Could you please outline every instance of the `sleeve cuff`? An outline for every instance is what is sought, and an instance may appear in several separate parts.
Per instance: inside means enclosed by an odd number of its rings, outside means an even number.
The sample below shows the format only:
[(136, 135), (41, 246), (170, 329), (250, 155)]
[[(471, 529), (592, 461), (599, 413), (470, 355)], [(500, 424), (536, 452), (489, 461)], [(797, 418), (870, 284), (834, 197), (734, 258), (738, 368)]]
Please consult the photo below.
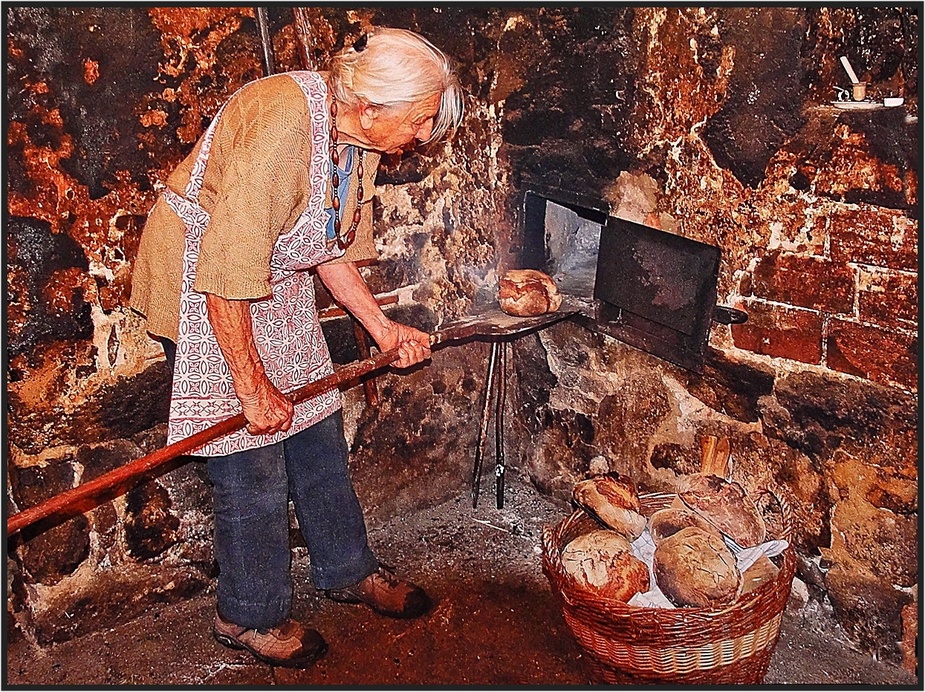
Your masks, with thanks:
[(197, 273), (193, 288), (197, 292), (214, 294), (230, 300), (256, 300), (272, 296), (272, 288), (268, 277), (263, 280), (237, 275), (230, 275), (225, 271), (211, 271), (207, 268), (200, 268)]

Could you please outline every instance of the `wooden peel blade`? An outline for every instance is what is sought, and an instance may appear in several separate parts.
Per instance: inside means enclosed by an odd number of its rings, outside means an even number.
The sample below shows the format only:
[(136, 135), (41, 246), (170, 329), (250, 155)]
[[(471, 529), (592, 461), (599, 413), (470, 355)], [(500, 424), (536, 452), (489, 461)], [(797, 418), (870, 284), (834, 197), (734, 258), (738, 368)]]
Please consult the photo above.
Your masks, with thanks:
[(565, 310), (533, 316), (512, 316), (496, 308), (456, 320), (431, 336), (431, 345), (439, 345), (447, 341), (459, 341), (469, 338), (499, 338), (522, 335), (530, 331), (537, 330), (576, 314), (577, 310)]
[[(124, 492), (149, 473), (175, 459), (191, 453), (206, 444), (245, 427), (247, 423), (244, 413), (240, 413), (192, 435), (130, 462), (97, 478), (63, 492), (8, 517), (6, 526), (8, 537), (45, 519), (62, 520), (97, 507), (102, 502)], [(545, 326), (569, 316), (571, 312), (555, 313), (525, 318), (512, 318), (498, 311), (498, 316), (493, 313), (466, 318), (447, 326), (429, 337), (432, 348), (471, 338), (512, 336)], [(398, 348), (340, 367), (332, 374), (287, 393), (288, 397), (295, 405), (391, 364), (401, 358)]]

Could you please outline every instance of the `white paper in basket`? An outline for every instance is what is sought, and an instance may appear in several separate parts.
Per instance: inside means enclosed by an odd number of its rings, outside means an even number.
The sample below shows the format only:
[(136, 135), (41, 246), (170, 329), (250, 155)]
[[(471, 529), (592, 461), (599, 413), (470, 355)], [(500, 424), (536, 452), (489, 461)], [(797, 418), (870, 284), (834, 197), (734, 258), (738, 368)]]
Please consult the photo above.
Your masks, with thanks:
[[(653, 558), (655, 550), (655, 545), (647, 527), (640, 536), (631, 545), (634, 556), (643, 561), (648, 566), (651, 586), (650, 591), (636, 594), (628, 601), (628, 605), (640, 607), (676, 608), (659, 589), (656, 583), (653, 568)], [(788, 547), (788, 542), (783, 540), (773, 540), (750, 548), (744, 549), (736, 555), (737, 566), (740, 572), (747, 570), (762, 554), (770, 558), (781, 554)]]

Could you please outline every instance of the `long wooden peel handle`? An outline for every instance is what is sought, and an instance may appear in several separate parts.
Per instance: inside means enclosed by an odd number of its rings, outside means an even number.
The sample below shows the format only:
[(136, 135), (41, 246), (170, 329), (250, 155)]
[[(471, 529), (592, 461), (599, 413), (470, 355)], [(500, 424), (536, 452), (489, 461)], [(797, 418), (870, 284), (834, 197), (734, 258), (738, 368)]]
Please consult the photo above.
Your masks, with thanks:
[[(189, 437), (183, 439), (78, 486), (63, 492), (7, 518), (7, 536), (12, 535), (43, 519), (64, 514), (74, 514), (90, 510), (98, 504), (97, 499), (99, 495), (185, 454), (189, 453), (207, 443), (243, 428), (248, 422), (243, 413), (224, 420)], [(398, 349), (393, 349), (340, 368), (332, 374), (285, 394), (295, 404), (335, 388), (346, 382), (383, 367), (397, 360), (400, 356)]]
[(74, 514), (90, 510), (97, 504), (95, 500), (99, 494), (137, 477), (167, 462), (217, 438), (230, 433), (246, 425), (246, 419), (242, 413), (222, 421), (194, 435), (183, 439), (104, 474), (93, 480), (63, 492), (11, 516), (7, 520), (7, 535), (10, 536), (43, 519), (63, 514)]

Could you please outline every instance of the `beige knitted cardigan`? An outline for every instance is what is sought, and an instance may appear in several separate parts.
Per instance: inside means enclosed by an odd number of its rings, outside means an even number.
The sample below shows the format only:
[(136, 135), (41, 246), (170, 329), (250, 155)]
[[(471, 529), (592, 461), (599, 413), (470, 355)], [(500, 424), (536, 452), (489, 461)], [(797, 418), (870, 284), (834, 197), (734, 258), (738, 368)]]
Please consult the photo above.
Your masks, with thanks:
[[(269, 262), (276, 238), (291, 230), (309, 200), (309, 163), (311, 153), (310, 126), (305, 96), (294, 80), (282, 74), (246, 85), (226, 106), (216, 127), (198, 203), (212, 216), (201, 245), (194, 289), (232, 299), (259, 299), (271, 295)], [(133, 270), (130, 306), (145, 316), (149, 333), (177, 340), (185, 225), (161, 197), (150, 212), (142, 234)], [(339, 261), (355, 261), (377, 257), (372, 236), (372, 196), (380, 154), (368, 151), (364, 163), (364, 199), (356, 240)], [(183, 194), (202, 140), (169, 177), (166, 184), (175, 192)], [(357, 175), (355, 166), (348, 194), (341, 201), (343, 222), (346, 227), (355, 210)], [(331, 206), (331, 185), (329, 180), (326, 193), (326, 208)]]

